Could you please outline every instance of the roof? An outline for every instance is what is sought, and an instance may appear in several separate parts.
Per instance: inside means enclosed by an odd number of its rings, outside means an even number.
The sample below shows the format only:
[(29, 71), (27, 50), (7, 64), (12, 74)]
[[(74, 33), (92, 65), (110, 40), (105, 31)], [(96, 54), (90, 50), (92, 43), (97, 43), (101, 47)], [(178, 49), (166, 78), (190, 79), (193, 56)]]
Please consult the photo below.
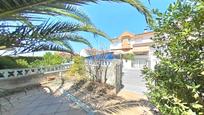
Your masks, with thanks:
[(100, 60), (109, 59), (113, 59), (114, 58), (113, 53), (114, 52), (108, 52), (101, 54), (93, 55), (86, 57), (87, 59), (94, 60)]
[(152, 35), (153, 36), (155, 32), (146, 32), (138, 34), (134, 34), (129, 32), (123, 32), (119, 37), (112, 39), (111, 38), (111, 42), (115, 42), (120, 41), (123, 39), (129, 38), (130, 39), (135, 39), (144, 38), (146, 36), (151, 36)]
[(102, 54), (107, 53), (112, 51), (108, 50), (99, 50), (92, 48), (88, 48), (90, 49), (83, 49), (80, 51), (80, 55), (84, 57), (90, 56), (93, 55)]

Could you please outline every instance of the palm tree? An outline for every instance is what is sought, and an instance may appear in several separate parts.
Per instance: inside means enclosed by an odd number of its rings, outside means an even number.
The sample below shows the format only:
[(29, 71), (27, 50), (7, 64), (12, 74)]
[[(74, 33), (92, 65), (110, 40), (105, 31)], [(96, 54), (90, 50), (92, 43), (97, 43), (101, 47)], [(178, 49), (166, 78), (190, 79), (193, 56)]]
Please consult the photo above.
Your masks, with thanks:
[(92, 47), (88, 40), (76, 34), (76, 33), (80, 31), (92, 33), (95, 35), (99, 35), (105, 37), (105, 38), (109, 38), (106, 34), (99, 30), (94, 27), (94, 26), (86, 24), (75, 24), (67, 22), (46, 22), (40, 25), (34, 26), (31, 28), (27, 26), (20, 26), (14, 31), (8, 34), (0, 34), (0, 46), (5, 46), (6, 49), (14, 47), (18, 49), (13, 53), (24, 53), (36, 51), (45, 50), (64, 51), (72, 53), (73, 51), (72, 47), (70, 46), (69, 41), (84, 43), (90, 47)]
[[(63, 15), (72, 17), (77, 19), (78, 17), (83, 16), (84, 16), (84, 21), (88, 21), (89, 22), (86, 17), (75, 9), (70, 8), (70, 5), (77, 5), (86, 4), (90, 2), (92, 2), (96, 3), (99, 1), (119, 2), (122, 2), (127, 3), (131, 5), (137, 9), (140, 12), (145, 15), (146, 19), (148, 23), (151, 23), (152, 19), (151, 15), (145, 6), (138, 0), (0, 0), (0, 20), (16, 20), (16, 19), (25, 21), (30, 19), (33, 18), (26, 15), (28, 13), (40, 14), (57, 15)], [(75, 15), (72, 14), (74, 13)], [(71, 11), (71, 15), (70, 13)]]
[[(63, 12), (63, 15), (76, 19), (79, 23), (73, 23), (61, 21), (54, 21), (50, 22), (50, 20), (45, 20), (47, 21), (39, 25), (34, 25), (30, 22), (35, 21), (35, 19), (40, 17), (33, 17), (27, 16), (32, 14), (34, 13), (27, 13), (20, 17), (22, 18), (16, 18), (15, 20), (15, 16), (5, 19), (7, 18), (2, 18), (2, 21), (14, 21), (12, 20), (23, 22), (24, 25), (22, 25), (18, 26), (14, 24), (6, 25), (5, 24), (0, 26), (2, 29), (0, 30), (5, 30), (3, 29), (8, 28), (16, 29), (15, 31), (11, 32), (0, 31), (0, 46), (4, 46), (5, 47), (0, 47), (0, 49), (4, 49), (15, 48), (14, 52), (15, 54), (19, 53), (23, 53), (42, 50), (53, 50), (60, 51), (73, 52), (73, 51), (69, 43), (69, 41), (71, 41), (83, 43), (91, 47), (91, 44), (84, 38), (83, 37), (76, 34), (79, 31), (83, 31), (93, 33), (94, 35), (98, 35), (102, 36), (106, 38), (109, 38), (106, 34), (94, 27), (89, 18), (82, 12), (73, 6), (69, 5), (63, 6), (66, 7), (67, 12)], [(42, 15), (59, 15), (61, 14), (47, 13), (40, 13), (40, 16), (38, 13), (37, 16), (46, 17)], [(41, 19), (36, 21), (42, 21), (46, 19), (40, 18)]]
[[(86, 4), (90, 2), (98, 3), (98, 0), (0, 0), (0, 21), (17, 21), (22, 22), (23, 25), (19, 26), (13, 25), (5, 25), (1, 27), (3, 28), (14, 27), (18, 28), (13, 32), (5, 34), (0, 34), (0, 46), (6, 46), (2, 48), (7, 48), (18, 47), (19, 50), (18, 53), (40, 50), (54, 50), (67, 51), (72, 52), (72, 49), (68, 41), (72, 41), (85, 43), (89, 46), (91, 46), (89, 42), (84, 38), (75, 34), (76, 32), (80, 31), (84, 31), (93, 33), (96, 35), (100, 35), (106, 38), (109, 38), (106, 34), (99, 30), (94, 27), (87, 15), (76, 8), (72, 5), (77, 5)], [(51, 22), (47, 21), (40, 25), (33, 25), (32, 21), (44, 21), (46, 20), (43, 15), (56, 16), (60, 16), (71, 17), (81, 23), (76, 24), (65, 22)], [(104, 1), (123, 2), (128, 3), (136, 8), (140, 12), (145, 15), (147, 22), (151, 23), (152, 18), (148, 10), (142, 5), (140, 1), (136, 0), (100, 0)], [(25, 49), (20, 49), (23, 47)]]

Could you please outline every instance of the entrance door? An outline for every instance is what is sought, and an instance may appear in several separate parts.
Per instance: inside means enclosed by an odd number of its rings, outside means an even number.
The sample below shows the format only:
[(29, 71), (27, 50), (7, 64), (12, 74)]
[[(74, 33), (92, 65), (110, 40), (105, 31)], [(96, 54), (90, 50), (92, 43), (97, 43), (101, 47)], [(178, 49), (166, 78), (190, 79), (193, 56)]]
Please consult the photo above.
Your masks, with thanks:
[(149, 66), (149, 63), (148, 58), (135, 58), (134, 62), (133, 60), (133, 65), (132, 66), (137, 69), (143, 69), (144, 66)]

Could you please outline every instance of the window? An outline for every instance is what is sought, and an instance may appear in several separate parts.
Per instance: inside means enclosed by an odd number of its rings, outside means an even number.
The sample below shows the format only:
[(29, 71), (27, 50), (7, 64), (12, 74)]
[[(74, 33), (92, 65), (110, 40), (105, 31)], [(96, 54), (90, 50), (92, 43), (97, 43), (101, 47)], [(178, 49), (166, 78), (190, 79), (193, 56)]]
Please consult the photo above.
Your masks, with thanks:
[(129, 43), (129, 39), (127, 38), (122, 40), (124, 41), (122, 42), (124, 42), (127, 43), (125, 42)]

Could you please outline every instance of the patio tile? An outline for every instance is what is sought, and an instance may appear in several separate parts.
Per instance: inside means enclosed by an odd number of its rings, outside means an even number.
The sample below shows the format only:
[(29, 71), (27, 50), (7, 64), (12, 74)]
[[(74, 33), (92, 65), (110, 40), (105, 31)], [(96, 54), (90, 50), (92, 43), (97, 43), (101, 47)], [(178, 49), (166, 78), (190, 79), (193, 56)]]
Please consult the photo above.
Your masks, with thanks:
[(55, 113), (59, 107), (61, 105), (59, 104), (55, 104), (53, 105), (48, 105), (48, 108), (41, 114), (48, 114)]
[(67, 97), (63, 95), (51, 95), (44, 92), (40, 90), (31, 90), (27, 92), (27, 96), (25, 93), (20, 93), (16, 95), (18, 96), (13, 95), (11, 96), (11, 100), (13, 100), (12, 105), (13, 103), (14, 107), (12, 107), (9, 105), (5, 105), (6, 108), (7, 106), (8, 111), (4, 111), (3, 114), (4, 115), (59, 115), (86, 115), (86, 112), (85, 112), (78, 106)]
[[(12, 115), (29, 115), (29, 113), (33, 111), (33, 108), (27, 108), (25, 109), (26, 108), (17, 110), (15, 114)], [(13, 111), (13, 110), (12, 109), (12, 111)]]
[(87, 115), (85, 111), (81, 110), (77, 110), (73, 109), (71, 110), (70, 110), (62, 112), (57, 113), (54, 115)]
[(2, 112), (2, 115), (16, 115), (14, 114), (18, 111), (16, 110), (14, 111), (13, 109), (12, 111), (8, 111), (4, 112), (6, 111)]
[(38, 107), (33, 109), (31, 113), (28, 115), (38, 115), (42, 114), (47, 110), (48, 106), (40, 106)]
[(62, 112), (70, 110), (70, 106), (69, 103), (62, 103), (57, 110), (57, 112)]

